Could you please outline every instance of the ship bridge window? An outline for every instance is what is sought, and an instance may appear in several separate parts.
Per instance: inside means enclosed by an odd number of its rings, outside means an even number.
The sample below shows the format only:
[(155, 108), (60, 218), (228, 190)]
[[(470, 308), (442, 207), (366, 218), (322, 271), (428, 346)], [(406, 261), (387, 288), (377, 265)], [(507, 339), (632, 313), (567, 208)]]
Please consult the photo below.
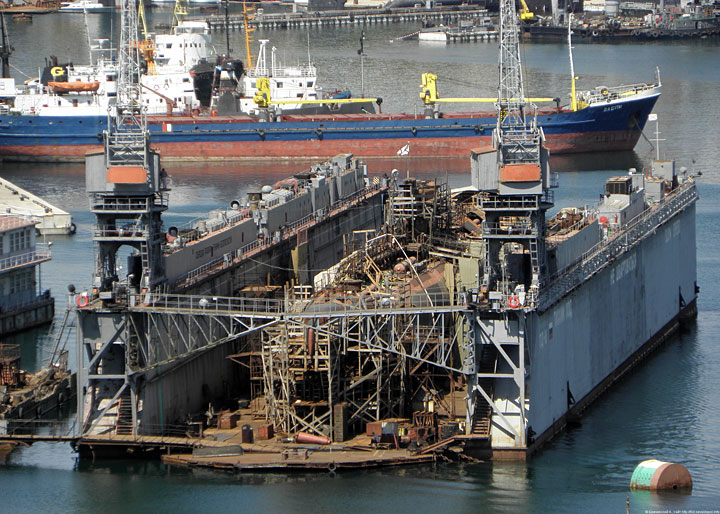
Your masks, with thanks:
[(308, 81), (307, 86), (307, 87), (311, 87), (313, 86), (313, 82), (312, 81)]
[(172, 48), (172, 43), (167, 43), (166, 48), (168, 49)]

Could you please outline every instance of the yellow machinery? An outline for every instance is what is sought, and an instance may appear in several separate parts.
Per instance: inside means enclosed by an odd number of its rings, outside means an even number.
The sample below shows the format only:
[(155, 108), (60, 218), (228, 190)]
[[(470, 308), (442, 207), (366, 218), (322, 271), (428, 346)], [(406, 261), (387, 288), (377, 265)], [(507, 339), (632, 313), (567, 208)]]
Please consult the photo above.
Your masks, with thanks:
[[(248, 8), (246, 2), (243, 2), (243, 21), (245, 34), (246, 66), (249, 69), (253, 67), (252, 57), (251, 50), (251, 43), (252, 39), (251, 34), (256, 28), (250, 27), (250, 23), (249, 23), (253, 16), (254, 9), (252, 7)], [(259, 91), (259, 84), (258, 86), (257, 85)], [(269, 88), (268, 93), (269, 95)]]
[(422, 79), (420, 97), (427, 106), (435, 103), (439, 100), (439, 96), (437, 92), (437, 75), (430, 73), (422, 73)]
[(155, 75), (157, 72), (154, 57), (154, 42), (150, 34), (148, 33), (144, 6), (144, 2), (140, 1), (138, 4), (138, 12), (139, 18), (142, 24), (142, 31), (145, 39), (137, 42), (141, 57), (147, 64), (146, 74), (151, 75)]
[(182, 20), (188, 13), (188, 0), (176, 0), (175, 2), (173, 16), (171, 25), (171, 29), (179, 25)]
[(535, 19), (534, 13), (530, 11), (527, 4), (525, 0), (520, 0), (522, 7), (519, 11), (519, 15), (520, 21), (531, 21)]
[[(437, 103), (498, 103), (498, 98), (446, 98), (440, 99), (437, 89), (437, 75), (430, 73), (426, 73), (422, 75), (422, 80), (420, 96), (426, 106), (431, 106)], [(555, 98), (526, 98), (525, 101), (534, 103), (547, 102), (554, 102)]]
[(258, 77), (256, 81), (256, 85), (257, 91), (253, 99), (256, 104), (261, 108), (267, 108), (271, 101), (270, 80), (266, 77)]

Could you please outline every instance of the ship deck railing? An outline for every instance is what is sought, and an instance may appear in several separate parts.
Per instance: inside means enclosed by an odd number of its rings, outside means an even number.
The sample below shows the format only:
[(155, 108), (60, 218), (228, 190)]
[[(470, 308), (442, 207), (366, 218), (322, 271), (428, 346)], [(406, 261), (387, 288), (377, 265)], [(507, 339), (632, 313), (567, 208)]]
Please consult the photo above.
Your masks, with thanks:
[(51, 250), (42, 248), (40, 249), (37, 248), (34, 250), (14, 255), (0, 259), (0, 273), (24, 266), (38, 264), (50, 260), (51, 256)]
[(666, 222), (697, 200), (697, 189), (694, 181), (688, 180), (660, 203), (654, 205), (633, 219), (621, 230), (609, 238), (605, 239), (583, 254), (580, 258), (551, 277), (549, 284), (540, 293), (537, 307), (540, 312), (544, 312), (590, 277), (604, 268), (620, 255), (632, 248)]
[(292, 74), (288, 73), (289, 67), (279, 65), (260, 68), (254, 68), (246, 71), (247, 76), (253, 78), (264, 77), (284, 79), (295, 78), (301, 78), (316, 77), (317, 73), (314, 65), (301, 65), (292, 67), (293, 72)]
[(111, 196), (104, 193), (93, 193), (91, 201), (91, 210), (94, 212), (100, 211), (101, 212), (107, 211), (116, 213), (121, 212), (135, 213), (140, 212), (148, 212), (154, 209), (167, 209), (170, 196), (166, 193), (156, 193), (151, 196), (129, 196), (123, 197)]
[(169, 294), (165, 293), (148, 293), (141, 295), (143, 302), (130, 306), (131, 311), (151, 311), (155, 313), (169, 313), (190, 314), (269, 318), (287, 317), (292, 318), (341, 317), (355, 315), (370, 315), (412, 312), (417, 313), (425, 312), (432, 313), (468, 311), (467, 294), (431, 293), (420, 290), (410, 295), (384, 293), (325, 296), (311, 300), (291, 301), (287, 299), (278, 299)]
[(123, 238), (140, 237), (145, 239), (149, 237), (149, 228), (144, 224), (131, 224), (118, 227), (117, 225), (97, 224), (93, 226), (93, 237), (99, 238), (118, 237)]
[(578, 96), (579, 100), (589, 105), (597, 104), (629, 97), (636, 95), (643, 92), (651, 91), (658, 86), (654, 84), (639, 83), (637, 84), (624, 85), (598, 88), (594, 90), (581, 92)]
[(495, 195), (487, 197), (481, 197), (480, 201), (478, 206), (484, 210), (538, 210), (541, 203), (545, 203), (554, 204), (554, 191), (547, 189), (540, 195), (509, 195), (505, 196), (501, 195)]
[(537, 230), (533, 227), (532, 222), (528, 219), (524, 219), (511, 222), (506, 221), (500, 222), (488, 222), (486, 221), (482, 223), (482, 236), (487, 237), (499, 236), (506, 237), (537, 237), (538, 235)]

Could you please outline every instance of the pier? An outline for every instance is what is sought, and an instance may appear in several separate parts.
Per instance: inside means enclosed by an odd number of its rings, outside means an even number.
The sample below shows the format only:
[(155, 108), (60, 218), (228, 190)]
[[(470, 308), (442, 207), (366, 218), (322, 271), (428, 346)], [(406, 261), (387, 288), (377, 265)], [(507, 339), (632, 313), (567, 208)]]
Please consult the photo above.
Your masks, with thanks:
[[(446, 9), (405, 9), (379, 10), (375, 9), (351, 11), (337, 11), (278, 13), (258, 13), (248, 22), (251, 27), (262, 29), (290, 29), (310, 27), (388, 24), (411, 22), (421, 23), (426, 22), (450, 24), (454, 24), (462, 19), (470, 17), (483, 17), (488, 15), (488, 11), (484, 9)], [(226, 23), (225, 15), (213, 15), (205, 19), (212, 30), (224, 30)], [(228, 16), (227, 25), (230, 30), (242, 30), (244, 26), (244, 20), (242, 15)]]
[(3, 213), (28, 218), (35, 222), (37, 231), (41, 234), (67, 234), (75, 232), (75, 226), (69, 213), (53, 205), (39, 197), (0, 177), (0, 209)]

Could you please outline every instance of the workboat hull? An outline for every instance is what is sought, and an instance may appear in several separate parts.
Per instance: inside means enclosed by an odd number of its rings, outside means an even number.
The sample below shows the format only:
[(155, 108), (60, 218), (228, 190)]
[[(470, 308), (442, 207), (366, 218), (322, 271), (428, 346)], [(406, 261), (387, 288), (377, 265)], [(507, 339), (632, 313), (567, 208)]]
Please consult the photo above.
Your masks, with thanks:
[[(342, 153), (351, 153), (364, 158), (395, 157), (400, 148), (410, 143), (410, 158), (467, 156), (469, 150), (488, 142), (496, 125), (496, 112), (446, 113), (438, 118), (426, 119), (422, 116), (397, 114), (301, 115), (283, 115), (280, 121), (262, 122), (247, 116), (150, 116), (148, 124), (153, 148), (160, 152), (164, 160), (218, 160), (272, 158), (323, 158)], [(547, 144), (553, 154), (583, 152), (632, 150), (637, 142), (660, 92), (609, 104), (594, 105), (578, 111), (546, 109), (537, 118), (545, 133)], [(0, 120), (0, 155), (4, 160), (53, 161), (81, 161), (87, 151), (100, 149), (107, 122), (105, 116), (25, 116), (1, 115)]]

